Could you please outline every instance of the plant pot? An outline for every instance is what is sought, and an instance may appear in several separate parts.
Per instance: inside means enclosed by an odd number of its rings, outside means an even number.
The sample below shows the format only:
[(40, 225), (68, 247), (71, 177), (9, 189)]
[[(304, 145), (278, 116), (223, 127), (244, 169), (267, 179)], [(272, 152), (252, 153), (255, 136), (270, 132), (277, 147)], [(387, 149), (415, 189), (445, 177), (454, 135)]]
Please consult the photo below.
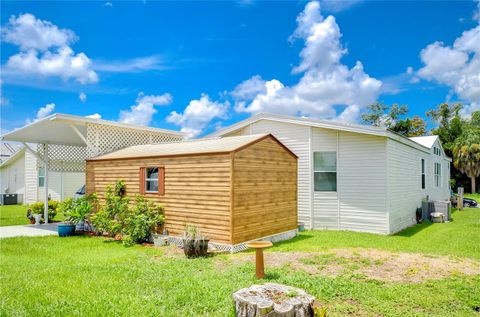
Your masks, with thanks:
[(73, 224), (68, 224), (62, 223), (58, 225), (58, 233), (59, 237), (63, 237), (72, 236), (75, 234), (75, 225)]
[(42, 216), (41, 214), (33, 214), (33, 216), (35, 220), (35, 225), (40, 225), (40, 223)]
[(304, 223), (298, 223), (298, 230), (299, 232), (303, 232), (305, 231), (305, 227)]
[(184, 251), (184, 252), (187, 257), (187, 258), (206, 257), (208, 254), (208, 244), (209, 240), (207, 239), (183, 239)]

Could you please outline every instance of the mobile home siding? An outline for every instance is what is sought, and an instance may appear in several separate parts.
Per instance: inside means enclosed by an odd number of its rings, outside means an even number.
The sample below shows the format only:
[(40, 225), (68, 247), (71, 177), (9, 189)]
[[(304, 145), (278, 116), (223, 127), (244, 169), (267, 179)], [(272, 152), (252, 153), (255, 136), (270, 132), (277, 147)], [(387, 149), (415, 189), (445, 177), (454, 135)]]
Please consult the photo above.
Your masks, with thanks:
[[(313, 200), (313, 228), (318, 229), (339, 229), (339, 220), (340, 208), (338, 196), (338, 172), (340, 168), (337, 160), (337, 192), (320, 192), (314, 191), (314, 185), (312, 180)], [(338, 159), (338, 142), (339, 136), (337, 131), (317, 128), (312, 128), (312, 152), (320, 151), (323, 152), (337, 152), (337, 157)], [(312, 172), (311, 174), (313, 179), (313, 163), (312, 166)], [(313, 153), (311, 153), (311, 158), (313, 161)]]
[(38, 201), (38, 182), (37, 161), (36, 157), (26, 149), (25, 154), (25, 185), (24, 204), (30, 204), (34, 203)]
[(297, 215), (297, 159), (272, 138), (268, 138), (233, 154), (233, 167), (232, 238), (232, 244), (255, 239), (259, 237), (265, 237), (278, 233), (296, 229), (298, 224)]
[[(449, 181), (450, 177), (450, 162), (446, 158), (443, 150), (438, 140), (434, 144), (430, 150), (429, 162), (426, 166), (427, 172), (427, 180), (431, 183), (428, 187), (427, 193), (430, 200), (448, 200), (450, 195)], [(434, 181), (434, 163), (440, 163), (441, 167), (441, 179), (440, 186), (436, 187)], [(437, 155), (433, 152), (435, 147), (441, 149), (441, 155)]]
[(345, 230), (373, 232), (374, 233), (388, 233), (388, 218), (386, 205), (387, 197), (387, 181), (386, 144), (387, 142), (385, 137), (375, 136), (339, 131), (338, 180), (338, 190), (340, 205), (340, 229)]
[(389, 226), (389, 233), (394, 233), (404, 228), (412, 225), (416, 223), (416, 219), (415, 212), (416, 208), (421, 206), (421, 199), (427, 195), (427, 189), (431, 187), (430, 177), (426, 173), (426, 189), (422, 189), (421, 170), (421, 160), (425, 159), (425, 170), (427, 173), (429, 162), (429, 155), (412, 147), (409, 147), (394, 140), (389, 139), (387, 142), (388, 150), (388, 196)]

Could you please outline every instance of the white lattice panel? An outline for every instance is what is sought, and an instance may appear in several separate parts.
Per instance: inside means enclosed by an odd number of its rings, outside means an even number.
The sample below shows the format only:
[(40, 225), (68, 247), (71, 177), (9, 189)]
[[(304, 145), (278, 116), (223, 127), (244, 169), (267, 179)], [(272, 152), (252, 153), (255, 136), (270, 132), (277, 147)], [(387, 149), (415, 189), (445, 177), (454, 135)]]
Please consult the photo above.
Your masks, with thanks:
[(159, 132), (143, 131), (134, 129), (94, 124), (87, 124), (87, 141), (90, 145), (87, 150), (87, 157), (89, 158), (104, 154), (133, 145), (152, 144), (180, 141), (183, 140), (181, 136), (170, 135)]
[[(53, 171), (78, 172), (85, 172), (85, 163), (87, 148), (78, 146), (66, 146), (62, 145), (48, 144), (49, 171)], [(45, 147), (41, 144), (37, 144), (37, 152), (42, 159), (46, 158), (45, 157)], [(43, 163), (37, 160), (37, 167), (43, 166)]]
[[(216, 249), (217, 251), (235, 253), (244, 251), (248, 249), (246, 245), (247, 242), (263, 240), (262, 241), (280, 242), (281, 241), (288, 240), (297, 236), (298, 232), (297, 228), (292, 230), (276, 234), (245, 242), (233, 245), (231, 244), (209, 243), (209, 249)], [(181, 237), (173, 236), (166, 236), (169, 244), (175, 245), (183, 249), (183, 240)]]

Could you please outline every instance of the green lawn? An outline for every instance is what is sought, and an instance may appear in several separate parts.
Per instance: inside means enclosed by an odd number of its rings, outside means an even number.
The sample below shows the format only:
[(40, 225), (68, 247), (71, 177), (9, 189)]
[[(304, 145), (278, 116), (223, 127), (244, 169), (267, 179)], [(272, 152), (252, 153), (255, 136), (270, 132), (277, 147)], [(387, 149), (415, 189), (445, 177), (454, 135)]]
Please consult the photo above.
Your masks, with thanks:
[[(3, 204), (0, 208), (0, 226), (8, 226), (15, 225), (30, 224), (29, 220), (25, 217), (29, 206), (23, 205), (9, 205), (3, 206)], [(63, 216), (58, 213), (54, 219), (56, 221), (63, 221)]]
[[(246, 254), (220, 255), (211, 258), (187, 260), (171, 247), (155, 248), (139, 246), (125, 248), (120, 243), (97, 237), (74, 237), (70, 238), (40, 237), (36, 238), (14, 238), (0, 240), (0, 316), (232, 316), (234, 312), (231, 297), (232, 292), (257, 282), (254, 278), (254, 267), (251, 261), (239, 261)], [(284, 265), (267, 268), (267, 280), (304, 288), (328, 307), (331, 316), (480, 316), (475, 310), (480, 304), (480, 275), (465, 275), (455, 272), (439, 280), (425, 280), (418, 283), (381, 281), (346, 272), (336, 277), (309, 273)], [(455, 261), (461, 261), (464, 255), (479, 265), (480, 223), (480, 209), (469, 209), (454, 213), (454, 221), (450, 223), (418, 226), (391, 237), (347, 232), (305, 232), (293, 240), (279, 244), (266, 253), (267, 259), (283, 252), (329, 250), (336, 248), (363, 248), (424, 253), (435, 259), (439, 258), (435, 254), (455, 255)]]

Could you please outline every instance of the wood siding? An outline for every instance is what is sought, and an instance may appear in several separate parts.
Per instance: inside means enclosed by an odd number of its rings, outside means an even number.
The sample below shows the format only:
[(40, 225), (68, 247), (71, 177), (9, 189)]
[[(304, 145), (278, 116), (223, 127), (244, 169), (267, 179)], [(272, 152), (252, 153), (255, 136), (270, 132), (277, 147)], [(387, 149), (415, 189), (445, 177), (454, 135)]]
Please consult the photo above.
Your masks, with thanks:
[(250, 240), (256, 239), (297, 228), (297, 158), (270, 136), (235, 152), (224, 154), (195, 155), (168, 157), (87, 161), (86, 177), (87, 193), (97, 192), (101, 205), (104, 201), (105, 187), (119, 179), (125, 180), (127, 195), (133, 197), (140, 192), (139, 168), (165, 166), (165, 194), (146, 193), (145, 197), (164, 206), (167, 229), (170, 235), (181, 236), (187, 224), (198, 226), (204, 235), (214, 242), (229, 244), (235, 244)]
[(312, 221), (311, 217), (312, 203), (312, 178), (311, 167), (312, 161), (310, 135), (311, 133), (311, 128), (307, 126), (272, 121), (268, 120), (261, 120), (254, 123), (247, 129), (242, 132), (245, 134), (271, 133), (294, 153), (298, 156), (297, 190), (298, 208), (298, 221), (304, 223), (307, 228), (311, 228)]
[(181, 236), (187, 224), (198, 226), (204, 235), (213, 241), (223, 243), (230, 243), (230, 183), (231, 159), (230, 155), (211, 155), (207, 156), (195, 156), (154, 158), (105, 161), (87, 161), (87, 193), (97, 192), (102, 204), (106, 186), (113, 183), (119, 179), (125, 180), (127, 195), (133, 197), (140, 192), (140, 186), (139, 171), (140, 167), (150, 167), (165, 166), (165, 194), (161, 195), (154, 193), (146, 193), (145, 197), (150, 200), (162, 204), (165, 210), (166, 228), (171, 235)]
[(233, 154), (233, 199), (232, 240), (234, 244), (291, 230), (297, 228), (297, 158), (272, 138), (267, 138)]

